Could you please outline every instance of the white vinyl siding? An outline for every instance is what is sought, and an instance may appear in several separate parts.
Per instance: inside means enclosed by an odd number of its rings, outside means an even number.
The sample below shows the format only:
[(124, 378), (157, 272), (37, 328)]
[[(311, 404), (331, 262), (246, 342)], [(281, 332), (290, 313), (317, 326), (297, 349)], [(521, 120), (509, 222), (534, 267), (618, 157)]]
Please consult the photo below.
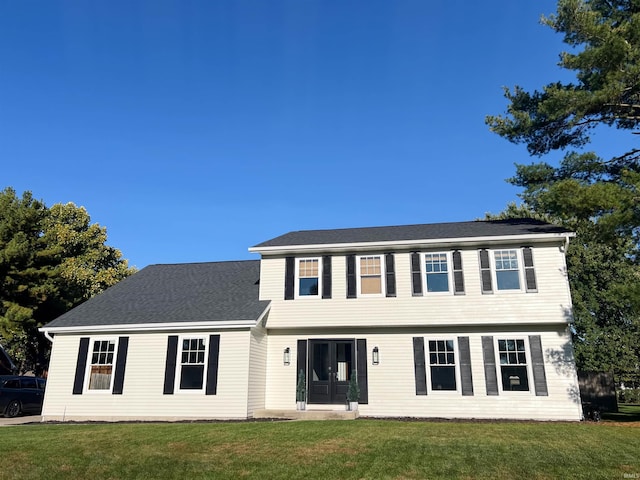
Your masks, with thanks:
[(567, 283), (566, 270), (561, 245), (535, 246), (535, 273), (537, 281), (537, 294), (527, 294), (524, 290), (506, 295), (482, 295), (481, 290), (477, 248), (460, 250), (464, 269), (465, 295), (453, 295), (429, 294), (413, 297), (411, 283), (410, 252), (395, 253), (396, 296), (392, 298), (381, 296), (368, 296), (351, 299), (346, 299), (346, 275), (345, 256), (334, 255), (332, 277), (333, 291), (331, 299), (309, 299), (303, 302), (287, 302), (283, 301), (284, 277), (284, 258), (264, 258), (261, 274), (261, 298), (272, 300), (268, 328), (325, 327), (363, 326), (376, 327), (394, 326), (481, 325), (518, 323), (525, 319), (529, 322), (540, 324), (568, 323), (570, 319), (571, 303)]
[(265, 402), (266, 376), (266, 366), (268, 337), (264, 328), (257, 327), (251, 329), (250, 344), (250, 353), (248, 379), (248, 404), (247, 408), (248, 416), (252, 417), (255, 410), (264, 408)]
[[(359, 404), (360, 415), (385, 417), (480, 418), (536, 419), (543, 420), (579, 420), (581, 415), (576, 373), (574, 368), (570, 337), (567, 329), (549, 327), (543, 331), (519, 329), (507, 333), (503, 331), (469, 332), (459, 329), (448, 334), (426, 332), (422, 330), (414, 332), (399, 329), (395, 332), (336, 334), (332, 331), (303, 334), (270, 332), (268, 345), (266, 402), (265, 409), (295, 409), (295, 400), (297, 340), (311, 338), (365, 338), (367, 342), (368, 404)], [(522, 337), (536, 334), (542, 337), (549, 396), (537, 396), (531, 392), (519, 395), (508, 394), (495, 396), (486, 396), (481, 335), (491, 335), (495, 338)], [(469, 337), (474, 392), (472, 396), (462, 396), (459, 386), (455, 391), (434, 391), (430, 389), (427, 395), (415, 395), (414, 364), (412, 340), (414, 336), (424, 337), (427, 353), (429, 338), (455, 339), (456, 349), (459, 335)], [(291, 348), (292, 362), (288, 367), (282, 364), (282, 352), (287, 346)], [(307, 405), (307, 409), (344, 409), (344, 405)], [(379, 348), (381, 362), (377, 365), (372, 365), (371, 357), (374, 346)], [(430, 386), (431, 376), (427, 368), (427, 382)]]
[[(215, 396), (202, 393), (186, 395), (179, 394), (163, 395), (163, 391), (168, 335), (177, 333), (128, 333), (129, 340), (124, 389), (122, 395), (73, 395), (72, 391), (79, 346), (80, 335), (55, 334), (50, 363), (50, 369), (42, 414), (44, 420), (102, 420), (106, 421), (140, 419), (205, 419), (209, 418), (232, 419), (246, 418), (248, 398), (250, 333), (248, 330), (218, 331), (197, 332), (191, 335), (207, 337), (211, 334), (220, 334), (217, 392)], [(180, 370), (176, 365), (176, 377)]]

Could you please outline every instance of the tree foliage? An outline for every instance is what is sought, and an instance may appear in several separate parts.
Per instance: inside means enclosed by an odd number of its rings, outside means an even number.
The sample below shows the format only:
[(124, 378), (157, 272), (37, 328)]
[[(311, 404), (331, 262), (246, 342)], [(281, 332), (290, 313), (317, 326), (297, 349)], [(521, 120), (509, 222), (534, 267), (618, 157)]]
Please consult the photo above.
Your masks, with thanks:
[[(517, 164), (515, 176), (507, 181), (523, 189), (521, 206), (510, 205), (502, 215), (517, 216), (531, 215), (565, 225), (578, 234), (566, 253), (574, 305), (574, 342), (579, 369), (612, 371), (618, 379), (637, 382), (640, 378), (640, 274), (639, 266), (640, 222), (640, 150), (637, 145), (640, 122), (640, 0), (559, 0), (557, 13), (541, 20), (564, 37), (564, 42), (574, 50), (560, 54), (560, 66), (575, 73), (576, 81), (571, 83), (551, 83), (531, 93), (518, 86), (504, 92), (509, 103), (505, 116), (488, 116), (486, 120), (492, 131), (513, 142), (526, 144), (530, 154), (540, 156), (556, 150), (570, 149), (557, 166), (542, 162), (527, 165)], [(610, 127), (629, 132), (629, 140), (612, 158), (602, 158), (594, 152), (583, 151), (598, 128)]]
[(7, 187), (0, 195), (0, 339), (22, 371), (31, 370), (40, 373), (46, 366), (49, 345), (37, 329), (78, 304), (133, 273), (119, 251), (106, 245), (106, 228), (90, 223), (90, 218), (86, 210), (71, 203), (53, 205), (50, 209), (27, 192), (18, 197), (13, 189)]

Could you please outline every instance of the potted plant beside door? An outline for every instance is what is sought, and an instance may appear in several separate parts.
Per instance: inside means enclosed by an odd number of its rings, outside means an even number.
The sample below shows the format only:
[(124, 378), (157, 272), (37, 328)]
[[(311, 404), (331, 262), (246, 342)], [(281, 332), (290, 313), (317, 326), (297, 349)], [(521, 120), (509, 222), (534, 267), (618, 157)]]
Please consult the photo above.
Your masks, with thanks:
[(304, 372), (301, 368), (298, 375), (298, 379), (296, 387), (296, 403), (297, 401), (296, 410), (306, 410), (306, 377)]
[(357, 371), (354, 369), (351, 373), (347, 394), (348, 410), (353, 411), (358, 410), (358, 403), (360, 395), (360, 389), (357, 380)]

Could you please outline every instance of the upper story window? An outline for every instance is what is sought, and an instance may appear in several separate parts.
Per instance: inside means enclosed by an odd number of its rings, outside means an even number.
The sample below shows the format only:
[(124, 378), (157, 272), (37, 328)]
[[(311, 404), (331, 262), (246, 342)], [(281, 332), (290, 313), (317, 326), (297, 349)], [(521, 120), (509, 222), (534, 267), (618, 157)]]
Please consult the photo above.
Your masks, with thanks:
[(510, 292), (524, 291), (529, 292), (537, 292), (537, 283), (534, 265), (533, 250), (530, 246), (519, 249), (502, 249), (490, 251), (485, 249), (479, 250), (479, 257), (482, 292), (490, 295), (494, 290)]
[(99, 390), (110, 391), (112, 386), (114, 361), (116, 344), (116, 340), (94, 340), (89, 371), (89, 375), (88, 390)]
[(320, 279), (319, 270), (320, 258), (311, 258), (307, 259), (298, 259), (298, 296), (318, 296), (320, 289)]
[(426, 253), (412, 252), (410, 256), (412, 292), (412, 296), (422, 296), (431, 293), (448, 293), (452, 292), (456, 295), (465, 295), (465, 287), (461, 253), (458, 249), (451, 252), (432, 252)]
[(194, 337), (190, 338), (183, 338), (182, 341), (180, 359), (179, 390), (202, 390), (204, 385), (205, 364), (206, 352), (206, 339), (203, 337)]
[(358, 258), (358, 270), (359, 274), (358, 278), (359, 282), (359, 293), (362, 295), (382, 295), (383, 289), (382, 256), (378, 255), (376, 256), (362, 256)]
[(330, 299), (332, 295), (332, 258), (329, 254), (321, 257), (299, 258), (291, 256), (285, 258), (284, 300), (292, 300), (298, 298), (315, 298)]
[(426, 253), (424, 256), (424, 261), (426, 277), (427, 292), (449, 292), (449, 276), (448, 257), (446, 253)]
[(503, 391), (529, 391), (527, 367), (527, 359), (525, 343), (524, 339), (498, 339), (498, 352), (501, 374)]
[(519, 266), (518, 251), (514, 249), (510, 250), (498, 250), (494, 251), (495, 272), (497, 289), (500, 290), (520, 290), (520, 271)]

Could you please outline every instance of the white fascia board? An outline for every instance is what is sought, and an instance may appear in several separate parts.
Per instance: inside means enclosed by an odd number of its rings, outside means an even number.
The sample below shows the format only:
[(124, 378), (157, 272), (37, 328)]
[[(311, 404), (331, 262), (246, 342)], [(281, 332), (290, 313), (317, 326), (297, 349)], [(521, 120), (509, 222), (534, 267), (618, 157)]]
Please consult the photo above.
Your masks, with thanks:
[(41, 328), (37, 329), (41, 332), (48, 338), (52, 335), (59, 333), (110, 332), (120, 331), (135, 332), (144, 332), (174, 330), (192, 331), (195, 330), (221, 330), (250, 328), (260, 324), (260, 323), (270, 310), (271, 305), (270, 302), (256, 320), (237, 320), (215, 321), (189, 322), (156, 323), (140, 324), (127, 324), (95, 325)]
[(178, 322), (168, 323), (130, 324), (94, 325), (78, 326), (39, 328), (39, 331), (45, 334), (72, 333), (95, 332), (112, 332), (119, 331), (140, 332), (153, 331), (176, 330), (183, 330), (187, 331), (209, 329), (215, 330), (222, 329), (232, 329), (253, 327), (257, 324), (256, 320), (239, 320), (233, 321)]
[(318, 244), (263, 247), (249, 247), (249, 252), (265, 255), (276, 254), (282, 254), (298, 252), (327, 252), (369, 251), (395, 248), (404, 249), (421, 248), (433, 246), (454, 246), (499, 245), (530, 242), (535, 243), (544, 243), (558, 241), (568, 242), (569, 238), (575, 237), (575, 233), (571, 232), (558, 233), (532, 234), (476, 237), (462, 238), (461, 237), (415, 240), (331, 244)]

